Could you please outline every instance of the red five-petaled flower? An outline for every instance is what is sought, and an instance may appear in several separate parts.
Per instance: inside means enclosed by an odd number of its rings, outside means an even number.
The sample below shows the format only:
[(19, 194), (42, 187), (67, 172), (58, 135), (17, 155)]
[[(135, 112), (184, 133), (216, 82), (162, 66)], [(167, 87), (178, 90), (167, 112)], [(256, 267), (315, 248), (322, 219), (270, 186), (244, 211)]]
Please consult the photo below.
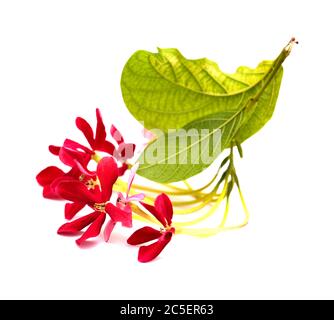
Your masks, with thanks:
[(172, 226), (173, 209), (172, 204), (168, 196), (164, 194), (160, 194), (155, 201), (154, 206), (149, 205), (144, 203), (140, 203), (164, 226), (159, 231), (150, 227), (144, 227), (138, 230), (131, 235), (127, 242), (132, 245), (137, 245), (146, 243), (154, 240), (158, 240), (151, 244), (140, 247), (138, 255), (138, 260), (141, 262), (148, 262), (156, 258), (166, 246), (170, 241), (172, 237), (175, 232), (175, 230)]
[(58, 230), (58, 234), (75, 234), (77, 233), (86, 227), (89, 226), (79, 239), (75, 240), (79, 246), (81, 244), (86, 240), (95, 237), (99, 235), (107, 215), (108, 214), (113, 223), (120, 222), (127, 227), (132, 227), (132, 219), (131, 215), (115, 206), (110, 201), (113, 186), (118, 177), (118, 167), (113, 157), (105, 157), (99, 161), (96, 174), (97, 178), (96, 183), (96, 187), (89, 190), (85, 184), (77, 180), (60, 181), (58, 185), (55, 187), (56, 193), (64, 199), (71, 201), (80, 209), (87, 205), (93, 209), (93, 212), (85, 216), (61, 226)]
[(83, 174), (90, 175), (94, 175), (87, 168), (88, 163), (92, 159), (98, 160), (97, 151), (105, 152), (113, 156), (123, 164), (119, 168), (120, 175), (124, 174), (128, 167), (126, 163), (126, 160), (134, 156), (135, 145), (131, 143), (125, 143), (123, 137), (116, 127), (112, 125), (110, 132), (114, 140), (118, 146), (117, 149), (110, 141), (106, 140), (107, 136), (105, 126), (99, 109), (97, 107), (96, 112), (96, 117), (97, 121), (95, 134), (89, 123), (84, 119), (80, 117), (76, 118), (76, 127), (83, 133), (91, 148), (88, 148), (70, 139), (66, 139), (62, 147), (52, 146), (49, 147), (50, 152), (58, 156), (63, 163), (71, 167), (78, 167)]
[(125, 143), (122, 134), (113, 124), (110, 131), (111, 135), (117, 144), (118, 146), (117, 148), (110, 142), (106, 140), (106, 136), (107, 137), (105, 128), (100, 111), (97, 107), (96, 112), (97, 123), (96, 127), (95, 138), (94, 135), (93, 130), (89, 124), (86, 120), (80, 117), (76, 118), (76, 125), (79, 130), (83, 133), (87, 140), (91, 148), (94, 156), (95, 151), (102, 151), (114, 156), (118, 160), (125, 163), (119, 168), (120, 172), (121, 176), (127, 168), (125, 161), (133, 156), (135, 148), (135, 145), (131, 143)]
[[(43, 197), (50, 199), (63, 199), (56, 192), (54, 188), (58, 183), (62, 179), (66, 180), (71, 177), (75, 179), (88, 180), (94, 177), (96, 173), (89, 171), (87, 167), (92, 158), (97, 161), (101, 158), (96, 153), (96, 151), (101, 151), (109, 154), (115, 157), (118, 162), (120, 162), (119, 175), (123, 175), (128, 168), (126, 160), (134, 156), (135, 145), (131, 143), (125, 143), (123, 137), (116, 127), (112, 125), (110, 133), (118, 147), (117, 148), (110, 142), (106, 138), (106, 132), (102, 117), (99, 109), (96, 109), (96, 114), (97, 122), (95, 135), (92, 128), (86, 120), (80, 117), (76, 118), (76, 126), (85, 136), (90, 146), (90, 149), (70, 139), (66, 139), (61, 147), (50, 145), (49, 150), (52, 154), (58, 156), (63, 163), (71, 167), (70, 171), (66, 173), (57, 167), (53, 166), (48, 167), (41, 171), (36, 177), (37, 181), (43, 188)], [(76, 205), (71, 207), (67, 205), (67, 211), (66, 218), (70, 219), (74, 216), (75, 212), (81, 210)]]

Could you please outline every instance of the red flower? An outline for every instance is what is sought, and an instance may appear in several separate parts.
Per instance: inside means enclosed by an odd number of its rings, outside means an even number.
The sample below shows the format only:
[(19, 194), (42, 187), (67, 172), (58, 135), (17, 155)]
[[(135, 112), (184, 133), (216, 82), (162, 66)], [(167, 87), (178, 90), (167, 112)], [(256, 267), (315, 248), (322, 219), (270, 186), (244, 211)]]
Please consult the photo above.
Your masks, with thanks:
[(123, 137), (116, 127), (112, 126), (110, 131), (113, 138), (117, 144), (117, 149), (112, 143), (106, 139), (107, 136), (104, 123), (103, 122), (100, 110), (97, 107), (96, 114), (97, 122), (95, 136), (92, 128), (86, 120), (80, 117), (76, 118), (76, 126), (85, 136), (90, 148), (88, 148), (70, 139), (66, 139), (62, 147), (50, 146), (49, 149), (51, 153), (58, 156), (63, 163), (71, 167), (78, 167), (80, 171), (88, 175), (92, 175), (94, 174), (87, 169), (88, 164), (92, 158), (98, 162), (100, 156), (95, 152), (100, 151), (115, 157), (120, 163), (119, 171), (121, 176), (129, 168), (125, 161), (134, 156), (135, 145), (131, 143), (125, 143)]
[(138, 257), (139, 262), (148, 262), (156, 258), (162, 251), (171, 240), (172, 237), (175, 232), (175, 230), (172, 226), (173, 209), (172, 204), (168, 196), (164, 194), (160, 194), (156, 199), (153, 206), (143, 203), (141, 204), (164, 226), (159, 231), (150, 227), (144, 227), (138, 230), (132, 234), (128, 240), (127, 239), (128, 244), (135, 245), (143, 244), (150, 241), (157, 240), (157, 241), (151, 244), (145, 246), (141, 246), (139, 250)]
[[(91, 148), (92, 155), (90, 156), (94, 157), (96, 151), (100, 151), (105, 152), (113, 156), (123, 164), (119, 167), (121, 176), (125, 172), (128, 167), (125, 163), (127, 159), (132, 158), (134, 154), (135, 145), (131, 143), (125, 143), (122, 135), (118, 129), (112, 124), (110, 132), (114, 140), (118, 146), (117, 148), (110, 142), (106, 140), (106, 132), (102, 117), (99, 109), (97, 107), (96, 111), (96, 115), (97, 121), (95, 137), (92, 129), (88, 122), (84, 119), (80, 117), (76, 118), (76, 125), (78, 129), (82, 131), (88, 142)], [(80, 145), (78, 145), (78, 146), (80, 150)], [(90, 153), (86, 151), (88, 154)]]
[(55, 188), (57, 194), (63, 198), (73, 202), (70, 209), (77, 212), (87, 205), (93, 209), (93, 212), (72, 222), (66, 223), (58, 229), (58, 234), (75, 234), (89, 226), (79, 239), (75, 240), (79, 246), (86, 240), (99, 235), (107, 215), (108, 214), (113, 223), (120, 222), (127, 227), (132, 227), (132, 216), (117, 207), (110, 202), (113, 186), (118, 177), (118, 167), (113, 157), (105, 157), (99, 161), (96, 174), (97, 179), (92, 181), (94, 185), (92, 189), (88, 188), (85, 184), (77, 180), (60, 181)]

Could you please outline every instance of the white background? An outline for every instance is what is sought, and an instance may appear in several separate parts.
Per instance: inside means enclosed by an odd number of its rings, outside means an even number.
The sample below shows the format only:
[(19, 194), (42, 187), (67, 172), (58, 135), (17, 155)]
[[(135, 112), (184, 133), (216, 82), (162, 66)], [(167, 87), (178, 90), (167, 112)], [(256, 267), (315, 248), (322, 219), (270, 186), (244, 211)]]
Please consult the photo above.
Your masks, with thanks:
[[(334, 107), (333, 102), (333, 32), (332, 1), (173, 1), (146, 1), (13, 1), (0, 1), (0, 137), (1, 141), (0, 278), (0, 298), (63, 298), (150, 299), (317, 298), (334, 298), (334, 285), (333, 134)], [(74, 243), (75, 238), (59, 237), (55, 231), (64, 222), (62, 204), (44, 200), (34, 177), (44, 166), (58, 163), (47, 151), (48, 143), (60, 144), (65, 137), (77, 138), (73, 120), (78, 114), (94, 121), (94, 108), (100, 106), (108, 124), (112, 120), (120, 127), (128, 139), (137, 134), (135, 122), (124, 106), (119, 85), (122, 68), (132, 53), (139, 49), (154, 51), (156, 47), (177, 47), (188, 58), (207, 57), (218, 62), (222, 70), (232, 72), (239, 65), (256, 66), (262, 59), (274, 59), (292, 35), (301, 41), (284, 64), (285, 73), (274, 117), (263, 130), (244, 144), (245, 158), (237, 164), (244, 192), (251, 214), (250, 224), (246, 228), (207, 239), (196, 239), (184, 236), (178, 236), (156, 261), (149, 264), (136, 263), (137, 249), (123, 244), (131, 231), (117, 228), (111, 244), (101, 243), (93, 248), (81, 250)]]

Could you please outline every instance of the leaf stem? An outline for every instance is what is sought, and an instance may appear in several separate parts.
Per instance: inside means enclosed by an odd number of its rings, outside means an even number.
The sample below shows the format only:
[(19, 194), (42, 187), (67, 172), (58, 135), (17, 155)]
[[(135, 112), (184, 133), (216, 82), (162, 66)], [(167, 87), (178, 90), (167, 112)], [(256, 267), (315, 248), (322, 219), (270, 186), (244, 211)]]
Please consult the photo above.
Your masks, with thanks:
[(249, 107), (253, 106), (259, 99), (263, 93), (264, 91), (270, 83), (273, 78), (285, 60), (289, 55), (290, 54), (293, 47), (293, 45), (299, 43), (295, 40), (294, 36), (289, 42), (283, 49), (279, 55), (275, 60), (270, 72), (266, 76), (263, 81), (264, 81), (264, 83), (262, 87), (253, 98), (250, 99), (250, 106), (247, 107)]

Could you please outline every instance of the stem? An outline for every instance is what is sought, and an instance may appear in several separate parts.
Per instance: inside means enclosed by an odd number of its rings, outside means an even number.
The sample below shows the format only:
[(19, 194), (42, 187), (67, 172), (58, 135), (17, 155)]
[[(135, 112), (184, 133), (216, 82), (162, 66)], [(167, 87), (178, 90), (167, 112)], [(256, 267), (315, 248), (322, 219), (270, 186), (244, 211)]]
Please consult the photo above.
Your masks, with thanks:
[(190, 184), (189, 184), (187, 180), (183, 180), (183, 182), (188, 189), (189, 191), (193, 191), (193, 189)]
[(263, 86), (255, 96), (251, 99), (250, 104), (252, 105), (256, 103), (259, 99), (262, 94), (278, 71), (281, 66), (285, 60), (289, 55), (290, 54), (293, 47), (293, 45), (298, 43), (295, 38), (291, 38), (291, 39), (288, 44), (284, 47), (279, 56), (275, 60), (270, 72), (266, 77), (264, 81), (264, 85)]
[(215, 190), (213, 190), (213, 191), (207, 194), (203, 197), (194, 200), (184, 201), (173, 201), (173, 205), (177, 205), (175, 206), (182, 205), (188, 205), (197, 204), (199, 202), (205, 201), (209, 198), (211, 198), (217, 195), (215, 192)]
[(148, 221), (154, 224), (159, 224), (158, 221), (151, 216), (146, 213), (142, 210), (136, 205), (132, 204), (131, 207), (132, 210), (136, 215), (133, 217), (137, 220), (146, 222)]
[(207, 213), (200, 217), (194, 220), (188, 222), (178, 223), (174, 223), (175, 226), (178, 227), (188, 226), (193, 225), (205, 220), (206, 219), (213, 215), (213, 214), (219, 206), (220, 204), (224, 199), (226, 195), (227, 189), (227, 181), (225, 181), (224, 189), (223, 190), (218, 199), (212, 207)]
[(212, 202), (212, 198), (215, 196), (212, 196), (210, 197), (198, 205), (194, 207), (190, 208), (175, 210), (174, 209), (174, 214), (176, 214), (180, 215), (193, 213), (202, 209), (206, 206), (211, 202)]
[[(182, 188), (175, 186), (169, 185), (167, 185), (165, 186), (176, 190), (180, 190), (180, 192), (175, 192), (174, 195), (188, 195), (190, 196), (196, 193), (205, 189), (206, 188), (201, 188), (197, 190), (186, 190)], [(146, 191), (157, 194), (164, 192), (167, 192), (168, 194), (168, 190), (155, 189), (155, 188), (148, 187), (135, 184), (133, 184), (131, 188), (143, 191)]]
[(243, 195), (239, 186), (238, 187), (239, 197), (240, 197), (242, 205), (244, 210), (245, 216), (244, 223), (243, 221), (242, 226), (244, 226), (248, 224), (250, 216), (250, 214), (246, 205)]

